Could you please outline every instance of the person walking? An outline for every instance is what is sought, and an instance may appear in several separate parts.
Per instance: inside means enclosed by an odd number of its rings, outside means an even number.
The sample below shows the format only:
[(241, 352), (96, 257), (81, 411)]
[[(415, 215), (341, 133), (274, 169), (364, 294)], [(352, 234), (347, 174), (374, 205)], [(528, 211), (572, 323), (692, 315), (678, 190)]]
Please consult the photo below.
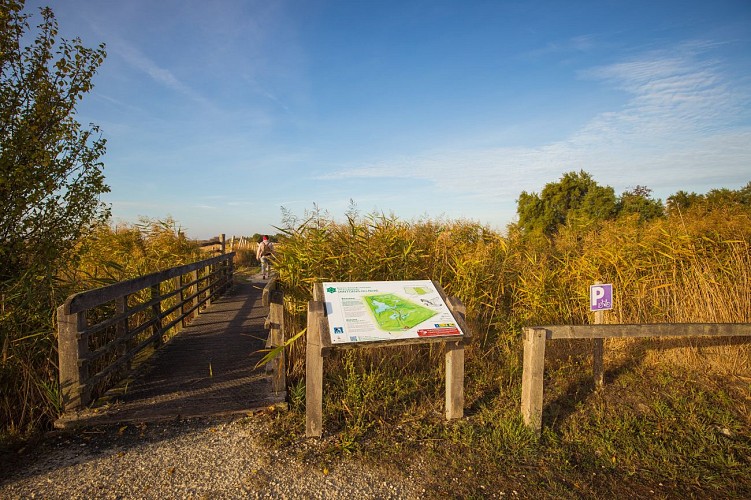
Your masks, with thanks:
[(261, 270), (263, 279), (267, 279), (270, 271), (270, 259), (273, 255), (274, 250), (273, 245), (268, 236), (264, 234), (262, 241), (259, 243), (256, 258), (260, 261), (261, 265)]

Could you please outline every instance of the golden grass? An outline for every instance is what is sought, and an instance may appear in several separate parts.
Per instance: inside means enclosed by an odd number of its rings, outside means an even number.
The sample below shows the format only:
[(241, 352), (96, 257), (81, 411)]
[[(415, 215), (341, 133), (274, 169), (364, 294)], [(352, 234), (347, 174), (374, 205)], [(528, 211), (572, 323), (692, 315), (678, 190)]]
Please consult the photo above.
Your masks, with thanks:
[[(277, 255), (276, 268), (285, 287), (291, 326), (288, 337), (304, 326), (305, 304), (311, 297), (312, 283), (326, 280), (335, 281), (433, 279), (439, 281), (449, 294), (457, 296), (467, 305), (468, 316), (482, 347), (517, 346), (521, 326), (549, 324), (587, 324), (593, 319), (588, 309), (588, 288), (595, 280), (614, 284), (616, 307), (605, 316), (608, 323), (749, 322), (751, 315), (751, 221), (747, 210), (738, 208), (695, 212), (642, 224), (636, 217), (604, 222), (586, 229), (564, 227), (554, 239), (525, 236), (512, 226), (504, 236), (472, 222), (420, 220), (409, 222), (382, 215), (357, 216), (351, 213), (343, 224), (317, 214), (301, 224), (285, 229), (284, 250)], [(608, 340), (608, 349), (659, 353), (645, 359), (660, 359), (716, 369), (724, 373), (748, 373), (751, 352), (746, 341), (675, 339), (662, 346), (656, 341)], [(292, 349), (290, 360), (293, 377), (302, 375), (302, 346)], [(406, 356), (404, 366), (414, 365), (414, 360)]]
[[(434, 279), (465, 303), (476, 340), (465, 351), (465, 418), (451, 423), (443, 419), (442, 349), (436, 346), (338, 351), (326, 361), (324, 415), (327, 436), (320, 454), (363, 452), (389, 461), (426, 457), (429, 496), (484, 497), (488, 491), (517, 491), (524, 497), (598, 498), (622, 495), (625, 490), (639, 497), (661, 490), (688, 497), (747, 497), (751, 491), (748, 430), (751, 346), (748, 339), (607, 339), (605, 355), (606, 388), (595, 392), (591, 378), (591, 340), (555, 341), (546, 346), (544, 429), (538, 440), (524, 427), (519, 411), (522, 362), (521, 328), (526, 325), (585, 324), (594, 319), (588, 309), (588, 286), (596, 281), (614, 284), (616, 304), (605, 320), (611, 323), (750, 322), (751, 226), (748, 209), (739, 207), (692, 212), (644, 223), (630, 217), (591, 225), (587, 229), (563, 227), (554, 239), (524, 234), (512, 225), (504, 235), (469, 221), (404, 221), (380, 215), (359, 217), (351, 213), (344, 224), (316, 214), (305, 222), (286, 228), (284, 247), (275, 264), (287, 295), (288, 337), (305, 327), (306, 302), (316, 281)], [(278, 417), (271, 438), (292, 445), (303, 432), (304, 342), (297, 343), (289, 351), (291, 415)], [(464, 477), (459, 483), (441, 478)]]

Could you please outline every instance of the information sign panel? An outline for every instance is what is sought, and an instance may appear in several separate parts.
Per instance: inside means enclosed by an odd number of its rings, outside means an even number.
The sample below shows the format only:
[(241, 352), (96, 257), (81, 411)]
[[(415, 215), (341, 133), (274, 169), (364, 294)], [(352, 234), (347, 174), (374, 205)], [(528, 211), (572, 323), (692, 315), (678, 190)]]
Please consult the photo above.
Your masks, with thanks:
[(324, 296), (332, 344), (352, 343), (373, 341), (396, 340), (425, 337), (462, 336), (464, 333), (433, 283), (429, 280), (409, 281), (341, 282), (323, 282)]
[(592, 311), (609, 310), (613, 308), (612, 291), (612, 284), (599, 284), (590, 286), (590, 310)]

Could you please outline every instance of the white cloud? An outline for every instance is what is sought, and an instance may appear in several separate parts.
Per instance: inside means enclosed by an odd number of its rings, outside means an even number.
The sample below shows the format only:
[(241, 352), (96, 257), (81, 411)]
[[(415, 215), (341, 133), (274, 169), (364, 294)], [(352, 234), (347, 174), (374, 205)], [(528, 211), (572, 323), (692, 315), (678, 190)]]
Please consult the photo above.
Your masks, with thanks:
[(565, 171), (586, 170), (600, 183), (613, 186), (618, 191), (640, 184), (654, 189), (656, 195), (664, 197), (681, 189), (701, 191), (715, 187), (731, 187), (751, 181), (751, 127), (733, 124), (741, 123), (749, 100), (749, 90), (726, 79), (719, 63), (705, 56), (709, 43), (683, 44), (670, 52), (653, 52), (638, 58), (592, 69), (581, 74), (587, 78), (599, 80), (628, 94), (627, 102), (619, 108), (595, 116), (583, 127), (568, 138), (535, 147), (470, 150), (437, 150), (407, 158), (386, 159), (353, 169), (340, 170), (326, 175), (326, 179), (412, 178), (426, 180), (444, 191), (464, 193), (487, 203), (516, 199), (522, 190), (538, 191), (547, 183), (557, 180)]

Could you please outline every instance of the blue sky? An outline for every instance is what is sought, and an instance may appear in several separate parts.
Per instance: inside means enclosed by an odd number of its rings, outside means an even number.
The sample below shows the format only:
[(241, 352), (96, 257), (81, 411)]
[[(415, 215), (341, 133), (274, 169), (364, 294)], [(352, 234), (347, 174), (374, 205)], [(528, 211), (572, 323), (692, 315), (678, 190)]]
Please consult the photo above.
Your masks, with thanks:
[(27, 11), (48, 3), (57, 15), (62, 37), (80, 36), (89, 47), (106, 42), (108, 57), (94, 80), (95, 87), (79, 108), (79, 122), (99, 124), (108, 141), (104, 173), (112, 191), (104, 197), (118, 222), (172, 216), (191, 237), (276, 232), (284, 208), (301, 217), (316, 205), (341, 220), (352, 199), (362, 213), (378, 211), (408, 220), (424, 217), (473, 220), (501, 230), (515, 218), (516, 199), (522, 190), (538, 192), (565, 172), (583, 170), (618, 193), (645, 184), (662, 200), (679, 190), (704, 192), (717, 187), (739, 188), (751, 180), (751, 1), (727, 1), (410, 1), (71, 0), (44, 2), (27, 1)]

